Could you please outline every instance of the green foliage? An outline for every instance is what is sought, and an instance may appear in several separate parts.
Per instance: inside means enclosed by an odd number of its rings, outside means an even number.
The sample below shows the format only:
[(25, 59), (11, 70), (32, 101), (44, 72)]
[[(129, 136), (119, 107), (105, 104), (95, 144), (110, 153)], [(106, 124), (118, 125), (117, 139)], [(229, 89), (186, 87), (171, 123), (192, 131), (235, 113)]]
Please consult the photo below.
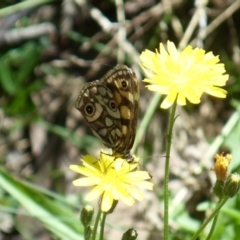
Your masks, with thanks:
[[(63, 202), (59, 201), (59, 197), (57, 198), (51, 198), (42, 192), (36, 189), (36, 187), (30, 185), (24, 182), (21, 182), (13, 178), (6, 172), (2, 169), (0, 169), (0, 182), (1, 188), (7, 192), (19, 202), (28, 212), (31, 216), (37, 219), (42, 222), (45, 226), (49, 230), (61, 239), (84, 239), (80, 237), (82, 233), (83, 229), (76, 214), (73, 211), (71, 206), (64, 200)], [(25, 228), (24, 223), (21, 227), (19, 224), (18, 228)], [(4, 210), (3, 206), (5, 206), (4, 202), (2, 202), (2, 211)], [(24, 232), (24, 229), (20, 230)], [(17, 212), (17, 210), (14, 211)]]
[[(90, 5), (88, 1), (79, 6), (77, 1), (66, 1), (62, 2), (47, 0), (26, 1), (0, 1), (1, 37), (14, 30), (19, 30), (18, 34), (19, 40), (17, 44), (10, 44), (0, 41), (0, 112), (0, 228), (3, 214), (7, 214), (14, 227), (24, 239), (34, 239), (34, 235), (26, 227), (26, 222), (17, 221), (17, 216), (27, 216), (32, 219), (37, 219), (49, 232), (53, 239), (83, 239), (84, 233), (78, 216), (79, 209), (83, 207), (82, 196), (60, 194), (28, 183), (24, 181), (23, 169), (28, 169), (26, 161), (18, 172), (8, 167), (10, 154), (16, 153), (29, 156), (31, 164), (37, 166), (29, 171), (28, 179), (33, 179), (37, 176), (53, 180), (68, 193), (70, 182), (65, 189), (62, 182), (51, 173), (58, 173), (66, 181), (69, 177), (68, 169), (58, 169), (63, 165), (61, 161), (77, 162), (82, 153), (97, 153), (97, 139), (88, 133), (88, 129), (74, 108), (76, 97), (83, 83), (100, 78), (104, 69), (124, 60), (130, 66), (139, 69), (138, 54), (147, 47), (153, 51), (159, 46), (159, 42), (164, 42), (168, 39), (180, 44), (192, 18), (192, 14), (199, 9), (189, 1), (180, 1), (179, 5), (163, 5), (163, 1), (144, 5), (137, 1), (124, 1), (125, 20), (120, 21), (121, 9), (114, 1), (105, 1), (104, 4), (97, 1)], [(220, 151), (229, 152), (233, 155), (230, 167), (232, 173), (240, 173), (240, 80), (238, 52), (239, 32), (239, 9), (228, 18), (223, 17), (223, 24), (218, 25), (201, 40), (200, 26), (196, 25), (186, 41), (194, 45), (199, 40), (207, 51), (214, 51), (225, 65), (230, 78), (227, 86), (228, 96), (219, 104), (210, 98), (203, 98), (205, 106), (212, 105), (215, 116), (198, 121), (203, 117), (195, 105), (188, 105), (178, 116), (187, 114), (191, 122), (182, 122), (187, 127), (196, 122), (206, 135), (209, 129), (212, 134), (204, 136), (205, 144), (209, 144), (208, 150), (198, 157), (201, 171), (210, 176), (214, 155)], [(158, 94), (151, 99), (141, 83), (139, 126), (133, 151), (137, 149), (148, 157), (140, 156), (150, 164), (152, 159), (166, 160), (162, 151), (156, 158), (155, 147), (164, 146), (167, 139), (164, 130), (168, 116), (158, 109), (161, 99)], [(203, 221), (190, 215), (188, 203), (176, 193), (170, 193), (170, 240), (190, 239)], [(239, 239), (240, 231), (240, 199), (239, 194), (234, 198), (229, 200), (220, 212), (212, 240)], [(56, 28), (55, 32), (46, 32), (41, 36), (25, 38), (21, 39), (20, 30), (30, 26), (38, 27), (41, 23), (49, 23)], [(219, 9), (213, 0), (205, 7), (208, 27), (225, 8), (227, 3), (219, 3)], [(215, 200), (211, 189), (209, 189), (209, 198), (200, 201), (197, 210), (209, 214), (215, 207)], [(33, 150), (33, 142), (40, 146), (39, 134), (31, 136), (33, 126), (37, 126), (46, 134), (43, 148), (38, 151)], [(152, 214), (162, 220), (159, 210), (163, 200), (162, 181), (156, 183), (156, 190), (159, 194), (158, 210)], [(143, 231), (149, 231), (150, 236), (157, 232), (158, 240), (161, 234), (154, 224)], [(188, 190), (189, 179), (182, 179), (172, 173), (170, 180), (183, 181)], [(46, 99), (43, 105), (36, 103), (33, 97), (34, 93)], [(118, 223), (111, 221), (110, 226), (122, 232), (124, 230)], [(152, 124), (157, 112), (162, 117), (158, 124)], [(205, 240), (210, 228), (208, 226), (200, 237)], [(52, 146), (52, 151), (43, 151), (56, 140), (57, 144)], [(70, 2), (74, 11), (65, 13)], [(182, 142), (176, 142), (174, 138), (170, 140), (177, 146), (176, 151)], [(211, 163), (209, 168), (202, 167), (203, 161)], [(156, 138), (156, 130), (162, 127), (162, 132)], [(80, 59), (80, 65), (73, 61), (73, 56)], [(22, 144), (25, 140), (28, 148), (23, 150)], [(123, 25), (125, 33), (116, 30)], [(69, 201), (69, 196), (74, 196), (75, 201)], [(181, 152), (178, 156), (184, 159), (185, 155)], [(192, 140), (196, 145), (196, 139), (189, 139), (189, 144)], [(41, 163), (36, 163), (40, 154)], [(16, 20), (10, 25), (12, 16)], [(14, 166), (19, 164), (15, 158)], [(53, 183), (52, 189), (58, 189)], [(123, 53), (123, 60), (118, 54)], [(62, 142), (67, 145), (59, 147)], [(96, 18), (96, 10), (100, 11)], [(13, 135), (20, 136), (17, 140)], [(140, 70), (138, 76), (141, 80)], [(13, 177), (15, 173), (19, 178)], [(190, 137), (186, 132), (186, 138)]]
[(39, 60), (40, 55), (42, 48), (35, 42), (28, 42), (20, 47), (9, 51), (1, 56), (0, 61), (0, 83), (2, 87), (2, 93), (4, 97), (2, 105), (3, 109), (5, 110), (7, 115), (11, 115), (13, 116), (20, 115), (26, 117), (30, 114), (34, 112), (35, 106), (30, 96), (34, 92), (38, 90), (43, 86), (43, 82), (40, 80), (34, 81), (31, 77), (34, 71), (34, 69)]

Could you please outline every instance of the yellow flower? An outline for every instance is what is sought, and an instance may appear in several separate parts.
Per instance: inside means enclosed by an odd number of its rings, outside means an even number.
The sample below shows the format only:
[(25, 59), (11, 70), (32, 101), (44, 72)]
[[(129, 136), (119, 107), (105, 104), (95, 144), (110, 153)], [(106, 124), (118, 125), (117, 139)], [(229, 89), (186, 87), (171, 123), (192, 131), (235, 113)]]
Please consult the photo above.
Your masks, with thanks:
[(112, 206), (114, 202), (120, 200), (129, 206), (131, 206), (135, 203), (135, 199), (141, 201), (144, 197), (143, 193), (138, 190), (138, 187), (147, 189), (152, 191), (153, 187), (153, 183), (146, 181), (151, 178), (147, 171), (138, 171), (138, 161), (136, 157), (136, 162), (129, 163), (125, 160), (121, 158), (117, 158), (113, 156), (105, 154), (101, 151), (100, 160), (93, 157), (89, 155), (83, 156), (83, 159), (81, 159), (83, 166), (73, 165), (70, 166), (70, 169), (85, 176), (72, 182), (76, 186), (93, 186), (92, 190), (86, 195), (86, 200), (90, 201), (95, 199), (101, 196), (101, 210), (106, 213)]
[(167, 51), (161, 42), (159, 52), (156, 49), (156, 53), (146, 50), (140, 55), (141, 65), (148, 78), (144, 79), (144, 81), (150, 83), (147, 87), (150, 91), (155, 91), (167, 96), (161, 104), (161, 108), (169, 108), (177, 98), (177, 104), (182, 105), (186, 105), (186, 99), (188, 99), (191, 103), (198, 104), (203, 93), (205, 92), (216, 97), (225, 98), (227, 93), (225, 90), (218, 87), (225, 85), (228, 78), (227, 74), (223, 75), (225, 72), (224, 64), (219, 63), (219, 59), (218, 56), (214, 56), (212, 52), (207, 53), (202, 49), (196, 48), (194, 49), (190, 46), (186, 47), (182, 52), (178, 51), (173, 42), (167, 41)]
[(228, 153), (225, 157), (222, 152), (222, 154), (221, 155), (217, 154), (215, 156), (215, 166), (213, 168), (216, 174), (217, 180), (221, 181), (225, 181), (227, 178), (229, 174), (228, 168), (232, 158), (233, 157), (229, 154)]

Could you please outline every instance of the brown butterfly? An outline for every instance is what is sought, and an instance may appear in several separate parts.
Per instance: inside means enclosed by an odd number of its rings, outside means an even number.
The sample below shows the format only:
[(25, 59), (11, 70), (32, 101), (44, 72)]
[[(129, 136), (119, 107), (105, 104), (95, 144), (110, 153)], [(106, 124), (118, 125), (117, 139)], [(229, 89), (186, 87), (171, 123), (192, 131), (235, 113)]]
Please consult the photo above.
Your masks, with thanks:
[(79, 110), (91, 129), (95, 136), (99, 137), (105, 146), (112, 149), (112, 155), (115, 156), (124, 158), (129, 162), (133, 162), (134, 159), (130, 152), (134, 142), (135, 138), (138, 116), (138, 104), (139, 96), (138, 81), (133, 70), (124, 65), (118, 65), (109, 71), (100, 79), (84, 85), (78, 96), (75, 107)]

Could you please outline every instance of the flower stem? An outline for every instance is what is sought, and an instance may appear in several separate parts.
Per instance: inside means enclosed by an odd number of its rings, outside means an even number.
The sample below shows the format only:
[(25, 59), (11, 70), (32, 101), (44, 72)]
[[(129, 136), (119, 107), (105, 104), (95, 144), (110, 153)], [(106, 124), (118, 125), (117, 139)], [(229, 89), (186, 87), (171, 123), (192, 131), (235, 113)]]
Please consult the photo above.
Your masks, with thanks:
[(219, 214), (219, 211), (215, 216), (213, 220), (213, 222), (209, 233), (206, 239), (206, 240), (210, 240), (215, 229)]
[(107, 214), (103, 212), (103, 215), (101, 223), (101, 227), (99, 240), (103, 240), (104, 238), (104, 230), (106, 218)]
[(172, 110), (170, 115), (168, 133), (167, 137), (166, 152), (165, 173), (164, 180), (164, 240), (168, 240), (169, 239), (168, 235), (169, 235), (169, 193), (168, 185), (169, 179), (169, 168), (170, 158), (171, 144), (173, 128), (174, 123), (175, 119), (175, 115), (177, 103), (176, 104), (176, 100), (173, 105)]
[(148, 108), (146, 109), (146, 113), (145, 113), (143, 118), (141, 121), (137, 131), (133, 147), (132, 148), (132, 152), (135, 153), (137, 148), (137, 147), (142, 140), (146, 131), (146, 130), (149, 125), (153, 115), (155, 112), (155, 111), (159, 106), (159, 102), (161, 98), (161, 94), (160, 96), (157, 92), (157, 94), (155, 94), (151, 100), (151, 101)]
[(94, 226), (92, 234), (92, 236), (91, 240), (95, 240), (96, 238), (98, 226), (100, 220), (101, 214), (102, 213), (100, 209), (99, 209), (96, 217)]
[[(200, 227), (198, 230), (191, 239), (192, 240), (198, 239), (197, 238), (207, 225), (212, 219), (218, 215), (220, 210), (226, 202), (228, 199), (228, 197), (226, 197), (222, 199), (218, 204), (215, 209), (212, 213), (205, 221)], [(210, 232), (212, 235), (212, 230)], [(216, 222), (215, 223), (216, 225)]]

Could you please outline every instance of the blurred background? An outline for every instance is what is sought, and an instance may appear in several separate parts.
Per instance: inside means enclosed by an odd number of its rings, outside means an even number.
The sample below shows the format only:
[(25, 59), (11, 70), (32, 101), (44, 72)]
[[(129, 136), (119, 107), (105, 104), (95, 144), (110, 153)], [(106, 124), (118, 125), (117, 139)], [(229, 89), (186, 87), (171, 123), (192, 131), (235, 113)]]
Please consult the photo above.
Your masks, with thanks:
[[(216, 199), (211, 190), (216, 178), (211, 170), (214, 164), (214, 154), (223, 152), (232, 154), (231, 172), (239, 172), (240, 158), (240, 50), (239, 46), (240, 32), (240, 0), (226, 0), (192, 1), (178, 0), (162, 1), (148, 0), (108, 0), (104, 1), (66, 0), (59, 1), (47, 0), (24, 1), (2, 0), (0, 4), (0, 239), (83, 239), (83, 230), (79, 221), (79, 213), (84, 203), (84, 195), (88, 189), (74, 188), (71, 182), (79, 176), (69, 170), (69, 164), (79, 164), (81, 155), (88, 154), (98, 156), (103, 144), (94, 136), (79, 112), (75, 108), (75, 101), (84, 83), (99, 79), (110, 69), (120, 62), (132, 68), (138, 76), (140, 89), (140, 114), (134, 151), (140, 158), (142, 168), (147, 169), (153, 177), (155, 188), (153, 193), (147, 193), (147, 199), (131, 208), (119, 204), (113, 215), (108, 217), (107, 239), (120, 238), (123, 232), (132, 226), (139, 232), (139, 239), (158, 239), (162, 236), (163, 196), (163, 185), (166, 133), (168, 121), (168, 112), (159, 108), (161, 97), (149, 92), (142, 81), (144, 77), (139, 65), (139, 54), (146, 49), (153, 51), (158, 48), (160, 42), (173, 41), (181, 50), (188, 45), (204, 48), (207, 52), (211, 51), (220, 58), (230, 76), (225, 88), (228, 92), (227, 99), (218, 99), (204, 94), (200, 105), (189, 104), (183, 108), (178, 109), (172, 142), (170, 185), (171, 194), (170, 223), (171, 239), (189, 239), (211, 209), (211, 205)], [(227, 205), (221, 218), (213, 239), (238, 239), (240, 226), (239, 197), (235, 197)]]

